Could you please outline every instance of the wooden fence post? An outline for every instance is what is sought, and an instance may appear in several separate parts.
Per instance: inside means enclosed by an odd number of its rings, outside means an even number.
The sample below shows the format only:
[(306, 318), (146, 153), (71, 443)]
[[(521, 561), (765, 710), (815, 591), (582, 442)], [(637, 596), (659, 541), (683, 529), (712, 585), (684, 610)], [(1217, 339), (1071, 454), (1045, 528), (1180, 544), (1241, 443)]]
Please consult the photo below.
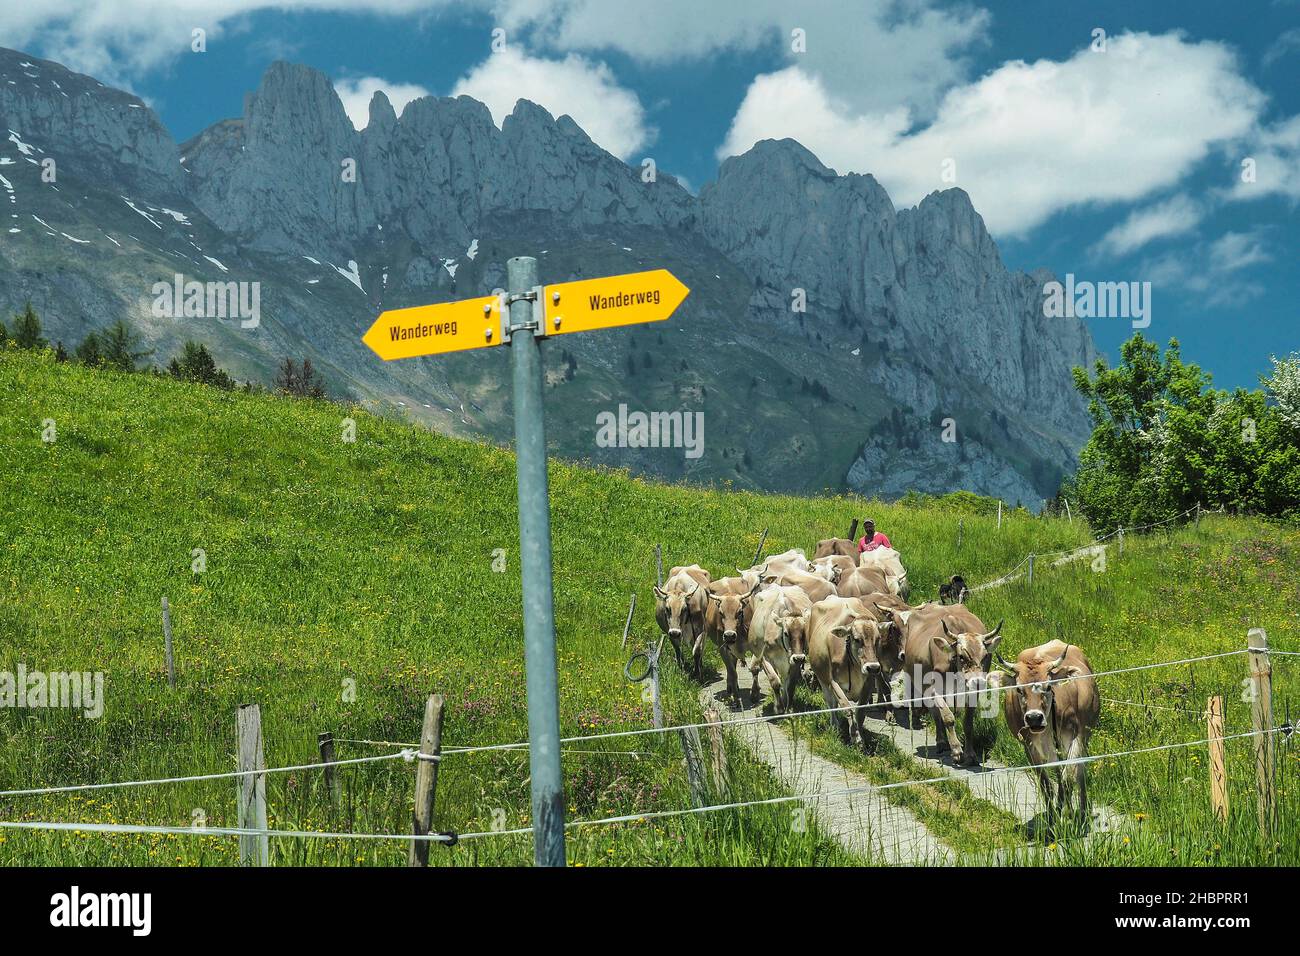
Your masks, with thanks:
[(851, 541), (856, 541), (856, 535), (859, 523), (859, 519), (855, 517), (852, 520), (848, 538)]
[[(238, 769), (248, 775), (239, 777), (238, 825), (240, 829), (267, 830), (265, 774), (248, 772), (265, 770), (259, 704), (244, 704), (237, 709)], [(255, 835), (243, 835), (239, 837), (241, 866), (269, 866), (269, 836), (263, 833)]]
[(757, 565), (760, 561), (768, 532), (769, 528), (764, 528), (761, 536), (760, 541), (753, 560), (750, 564)]
[(1028, 560), (1027, 584), (1032, 586), (1033, 581), (1035, 557), (1034, 553), (1029, 553)]
[(161, 599), (162, 618), (165, 646), (165, 656), (169, 688), (175, 688), (175, 678), (172, 630), (168, 598), (164, 595)]
[(1201, 513), (1201, 506), (1198, 500), (1195, 509), (1195, 526), (1198, 531), (1199, 529)]
[(654, 729), (663, 729), (663, 716), (661, 695), (659, 658), (663, 643), (663, 637), (658, 642), (650, 641), (647, 653), (649, 668), (649, 678), (652, 694), (652, 716)]
[(707, 806), (708, 795), (701, 759), (701, 741), (697, 727), (687, 727), (678, 731), (683, 750), (692, 803), (695, 808)]
[(1124, 528), (1121, 526), (1118, 530), (1118, 552), (1122, 555), (1124, 551)]
[(621, 641), (620, 650), (626, 649), (626, 642), (635, 610), (636, 596), (634, 592), (631, 596), (629, 610), (626, 618)]
[[(427, 759), (427, 757), (440, 758), (444, 707), (444, 697), (440, 694), (432, 694), (427, 698), (422, 727), (420, 752), (416, 759), (415, 799), (412, 832), (414, 836), (424, 836), (431, 832), (436, 790), (439, 759)], [(407, 866), (414, 867), (426, 867), (428, 863), (430, 840), (411, 840)]]
[(1223, 725), (1223, 698), (1216, 695), (1209, 698), (1207, 704), (1207, 737), (1209, 741), (1209, 762), (1212, 808), (1215, 816), (1222, 822), (1226, 822), (1228, 818), (1228, 800)]
[(1067, 513), (1067, 518), (1070, 524), (1072, 524), (1072, 513), (1068, 499), (1063, 497), (1062, 499), (1064, 503)]
[(1248, 633), (1248, 657), (1250, 677), (1252, 685), (1252, 721), (1254, 733), (1259, 822), (1262, 836), (1266, 838), (1271, 834), (1275, 818), (1273, 721), (1271, 691), (1271, 669), (1266, 632), (1261, 628), (1251, 628)]
[(997, 530), (1000, 530), (1002, 524), (1003, 510), (1003, 503), (999, 498), (998, 502), (997, 525)]
[(964, 533), (964, 519), (959, 519), (959, 525), (957, 535), (956, 547), (959, 551), (961, 547)]
[(711, 706), (704, 712), (705, 722), (709, 724), (708, 733), (711, 756), (711, 774), (715, 798), (724, 799), (729, 795), (728, 772), (728, 765), (723, 736), (721, 716), (717, 708)]
[(332, 809), (338, 807), (340, 782), (332, 765), (335, 760), (334, 740), (331, 732), (318, 733), (318, 744), (321, 760), (324, 765), (323, 774), (324, 782), (329, 796)]

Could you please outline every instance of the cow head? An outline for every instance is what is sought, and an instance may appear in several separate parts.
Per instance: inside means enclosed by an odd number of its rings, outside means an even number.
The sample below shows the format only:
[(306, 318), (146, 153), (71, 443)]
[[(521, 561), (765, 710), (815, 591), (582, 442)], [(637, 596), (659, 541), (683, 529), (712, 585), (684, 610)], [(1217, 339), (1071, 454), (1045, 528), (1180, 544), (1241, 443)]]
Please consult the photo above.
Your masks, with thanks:
[(882, 644), (897, 647), (897, 652), (901, 660), (903, 644), (903, 630), (912, 612), (910, 608), (898, 608), (886, 606), (873, 602), (879, 623), (878, 627), (881, 635)]
[(850, 623), (834, 626), (831, 633), (845, 641), (847, 656), (851, 662), (857, 666), (863, 676), (880, 673), (882, 669), (881, 652), (881, 634), (877, 622), (866, 616), (857, 616)]
[(942, 626), (944, 638), (935, 638), (937, 648), (949, 656), (949, 673), (960, 673), (964, 682), (973, 690), (982, 690), (987, 684), (986, 678), (993, 655), (1000, 640), (1001, 620), (993, 630), (985, 634), (970, 632), (955, 632), (949, 629), (948, 622), (944, 619)]
[(1082, 673), (1080, 668), (1065, 664), (1070, 645), (1067, 644), (1059, 657), (1047, 659), (1037, 658), (1029, 662), (1019, 661), (1011, 667), (1020, 701), (1020, 708), (1023, 715), (1024, 732), (1030, 734), (1040, 734), (1052, 726), (1055, 681)]
[(776, 622), (780, 628), (780, 632), (782, 644), (790, 656), (791, 664), (801, 665), (806, 661), (808, 648), (807, 643), (807, 627), (811, 614), (811, 609), (807, 609), (800, 613), (788, 613), (778, 618)]
[(715, 606), (720, 621), (723, 640), (726, 645), (743, 644), (747, 633), (749, 603), (759, 587), (756, 582), (749, 592), (740, 594), (719, 594), (710, 592), (708, 596)]
[(656, 586), (654, 592), (663, 609), (666, 625), (665, 630), (669, 637), (676, 639), (681, 637), (684, 625), (690, 611), (690, 601), (700, 586), (697, 582), (692, 588), (686, 590), (676, 589), (669, 590)]

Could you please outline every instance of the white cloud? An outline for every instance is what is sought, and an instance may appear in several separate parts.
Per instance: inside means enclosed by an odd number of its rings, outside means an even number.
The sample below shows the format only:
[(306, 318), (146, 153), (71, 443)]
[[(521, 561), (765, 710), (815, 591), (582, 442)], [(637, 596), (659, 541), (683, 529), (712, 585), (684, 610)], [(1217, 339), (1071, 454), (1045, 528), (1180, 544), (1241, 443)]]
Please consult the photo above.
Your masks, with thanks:
[(1274, 258), (1265, 250), (1259, 231), (1246, 233), (1228, 232), (1208, 243), (1198, 243), (1189, 248), (1167, 253), (1143, 263), (1140, 269), (1141, 278), (1152, 282), (1158, 294), (1171, 293), (1200, 308), (1229, 309), (1238, 308), (1264, 293), (1265, 289), (1261, 283), (1245, 280), (1236, 274), (1243, 269), (1270, 261)]
[(1272, 256), (1264, 248), (1258, 233), (1246, 233), (1228, 232), (1212, 243), (1209, 249), (1209, 259), (1216, 272), (1225, 274), (1272, 260)]
[(530, 57), (510, 44), (502, 50), (492, 54), (457, 83), (452, 95), (468, 95), (485, 103), (498, 126), (509, 115), (518, 99), (523, 98), (539, 104), (556, 116), (567, 114), (600, 146), (624, 160), (654, 139), (655, 131), (647, 125), (643, 107), (635, 94), (619, 85), (608, 66), (571, 53), (561, 61)]
[[(660, 65), (733, 51), (769, 50), (822, 82), (833, 96), (857, 109), (881, 109), (905, 103), (928, 115), (944, 89), (965, 78), (968, 66), (958, 52), (984, 39), (990, 20), (988, 13), (965, 3), (939, 11), (930, 0), (821, 0), (812, 4), (793, 4), (786, 0), (659, 0), (653, 3), (613, 3), (608, 0), (496, 0), (492, 6), (510, 36), (523, 32), (532, 43), (563, 51), (615, 50), (642, 61)], [(805, 52), (792, 50), (792, 30), (803, 30)]]
[[(1080, 51), (1066, 61), (1008, 62), (977, 81), (948, 91), (929, 125), (913, 130), (906, 111), (856, 112), (829, 93), (823, 83), (796, 67), (756, 78), (737, 113), (719, 156), (741, 153), (762, 137), (794, 137), (839, 171), (871, 172), (880, 179), (898, 204), (911, 205), (935, 189), (956, 185), (966, 189), (994, 233), (1022, 234), (1062, 209), (1087, 204), (1137, 201), (1174, 185), (1208, 154), (1251, 130), (1264, 104), (1264, 95), (1238, 73), (1235, 58), (1226, 46), (1213, 42), (1190, 42), (1178, 34), (1127, 34), (1110, 38), (1107, 52)], [(956, 182), (945, 182), (940, 175), (946, 159), (955, 161)]]
[(1186, 234), (1196, 228), (1205, 213), (1200, 205), (1185, 195), (1179, 194), (1159, 203), (1133, 211), (1123, 222), (1109, 230), (1097, 244), (1096, 251), (1115, 256), (1125, 255), (1155, 240)]
[(430, 95), (430, 91), (416, 84), (396, 83), (376, 77), (363, 77), (339, 80), (333, 84), (354, 127), (359, 130), (363, 129), (369, 124), (369, 105), (375, 92), (383, 91), (399, 116), (406, 104), (417, 98)]
[[(405, 15), (446, 7), (452, 0), (173, 0), (42, 0), (38, 3), (7, 3), (0, 19), (0, 45), (21, 49), (58, 62), (109, 84), (128, 87), (132, 78), (188, 55), (219, 56), (221, 38), (247, 29), (247, 15), (266, 9)], [(205, 30), (208, 50), (205, 54), (191, 53), (191, 37), (194, 29)]]
[(1254, 182), (1243, 179), (1246, 170), (1239, 167), (1239, 175), (1229, 194), (1231, 199), (1248, 200), (1279, 194), (1300, 201), (1300, 114), (1280, 122), (1257, 130), (1248, 138), (1242, 159), (1252, 159)]

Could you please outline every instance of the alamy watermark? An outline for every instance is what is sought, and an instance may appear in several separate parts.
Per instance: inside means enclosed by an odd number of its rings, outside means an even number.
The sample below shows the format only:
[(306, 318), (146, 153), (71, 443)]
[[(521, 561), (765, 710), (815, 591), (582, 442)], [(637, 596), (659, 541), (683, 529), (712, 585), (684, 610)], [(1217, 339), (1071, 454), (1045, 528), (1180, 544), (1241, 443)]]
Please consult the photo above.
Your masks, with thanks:
[(185, 281), (184, 275), (177, 273), (171, 283), (160, 281), (152, 286), (151, 292), (154, 297), (151, 313), (156, 317), (177, 319), (184, 318), (239, 318), (241, 328), (252, 329), (260, 327), (260, 282), (226, 281), (201, 282), (196, 280)]
[(1073, 273), (1067, 273), (1065, 284), (1054, 280), (1045, 283), (1043, 289), (1043, 313), (1046, 318), (1128, 318), (1134, 329), (1145, 329), (1151, 324), (1151, 282), (1094, 282), (1086, 280), (1076, 281)]
[(696, 459), (702, 457), (704, 446), (704, 412), (629, 412), (626, 403), (620, 403), (617, 413), (605, 410), (596, 415), (596, 445), (602, 448), (685, 448), (685, 458)]
[(16, 671), (0, 671), (0, 708), (26, 709), (31, 708), (64, 708), (81, 710), (86, 718), (96, 719), (103, 715), (103, 672), (47, 672), (36, 670), (29, 671), (25, 664), (19, 664)]

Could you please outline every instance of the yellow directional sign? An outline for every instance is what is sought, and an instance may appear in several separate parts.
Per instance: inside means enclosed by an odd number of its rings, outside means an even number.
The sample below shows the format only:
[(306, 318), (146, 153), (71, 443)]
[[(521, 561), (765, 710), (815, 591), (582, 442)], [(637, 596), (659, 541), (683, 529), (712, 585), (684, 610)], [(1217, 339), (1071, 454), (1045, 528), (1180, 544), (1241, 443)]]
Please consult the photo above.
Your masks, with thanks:
[(578, 332), (666, 320), (691, 291), (668, 271), (661, 269), (650, 271), (546, 286), (544, 290), (545, 302), (545, 333), (549, 335)]
[(461, 301), (385, 311), (381, 313), (362, 339), (384, 361), (500, 345), (501, 338), (500, 298), (496, 296), (486, 296)]

